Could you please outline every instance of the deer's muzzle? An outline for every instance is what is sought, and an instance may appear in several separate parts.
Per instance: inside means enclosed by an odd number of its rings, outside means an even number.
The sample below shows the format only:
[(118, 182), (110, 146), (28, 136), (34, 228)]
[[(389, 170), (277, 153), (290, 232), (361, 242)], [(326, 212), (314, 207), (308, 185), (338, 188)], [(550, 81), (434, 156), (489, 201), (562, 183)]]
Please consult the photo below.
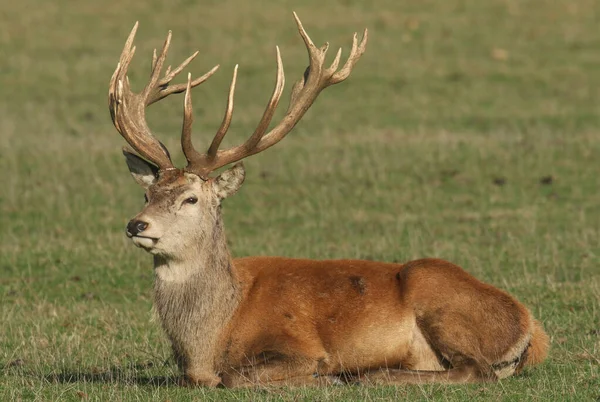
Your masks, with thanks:
[(131, 238), (131, 237), (136, 236), (141, 233), (148, 227), (148, 223), (140, 220), (136, 220), (134, 219), (129, 222), (127, 226), (126, 231), (127, 236)]

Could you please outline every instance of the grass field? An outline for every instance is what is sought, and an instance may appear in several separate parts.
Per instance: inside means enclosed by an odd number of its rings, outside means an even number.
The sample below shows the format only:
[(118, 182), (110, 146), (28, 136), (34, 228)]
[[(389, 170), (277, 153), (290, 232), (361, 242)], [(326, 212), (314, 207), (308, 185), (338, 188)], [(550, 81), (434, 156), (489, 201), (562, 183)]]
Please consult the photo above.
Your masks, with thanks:
[[(595, 0), (545, 0), (333, 1), (133, 1), (85, 2), (20, 0), (0, 4), (0, 400), (386, 400), (390, 399), (587, 401), (600, 399), (600, 76), (600, 4)], [(279, 255), (325, 259), (347, 257), (399, 262), (426, 256), (449, 259), (486, 281), (514, 293), (543, 323), (553, 342), (549, 358), (543, 365), (497, 384), (464, 386), (335, 387), (323, 389), (210, 390), (177, 388), (168, 344), (152, 314), (152, 258), (129, 243), (124, 234), (125, 223), (143, 206), (143, 194), (129, 176), (119, 148), (125, 143), (112, 126), (107, 108), (107, 86), (128, 32), (139, 19), (138, 46), (130, 76), (135, 89), (145, 84), (152, 48), (160, 46), (169, 28), (174, 34), (170, 60), (177, 63), (197, 48), (201, 53), (190, 69), (198, 75), (220, 62), (222, 70), (195, 91), (195, 143), (205, 147), (219, 125), (233, 65), (240, 63), (234, 120), (225, 145), (237, 144), (253, 131), (274, 84), (276, 44), (281, 47), (289, 89), (306, 67), (306, 52), (294, 26), (291, 10), (298, 12), (313, 40), (349, 48), (352, 32), (370, 28), (368, 50), (347, 83), (326, 90), (296, 129), (280, 145), (245, 162), (248, 174), (243, 190), (223, 206), (233, 255)], [(178, 145), (183, 97), (173, 96), (150, 109), (149, 124), (182, 163)]]

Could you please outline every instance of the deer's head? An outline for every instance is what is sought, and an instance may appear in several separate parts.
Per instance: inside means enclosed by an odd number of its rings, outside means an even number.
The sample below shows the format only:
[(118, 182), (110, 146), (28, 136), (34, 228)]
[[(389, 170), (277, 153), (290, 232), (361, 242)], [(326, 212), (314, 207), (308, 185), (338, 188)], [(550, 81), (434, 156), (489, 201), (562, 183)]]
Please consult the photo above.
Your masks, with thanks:
[(190, 247), (190, 243), (197, 243), (201, 239), (211, 235), (218, 219), (221, 201), (238, 190), (243, 182), (245, 173), (242, 163), (238, 163), (218, 176), (204, 180), (195, 174), (176, 169), (161, 173), (156, 166), (124, 149), (127, 164), (134, 179), (145, 191), (145, 207), (128, 224), (126, 230), (127, 236), (131, 238), (134, 244), (154, 254), (161, 254), (167, 256), (174, 256), (182, 254)]
[[(171, 81), (197, 56), (196, 52), (175, 69), (168, 67), (164, 76), (160, 77), (171, 39), (170, 31), (159, 56), (154, 52), (150, 81), (140, 93), (130, 91), (127, 70), (135, 51), (133, 43), (138, 24), (136, 23), (127, 40), (109, 87), (109, 107), (114, 125), (119, 132), (141, 157), (126, 148), (124, 152), (128, 166), (135, 180), (145, 189), (147, 202), (143, 210), (127, 224), (127, 235), (139, 246), (154, 254), (175, 256), (210, 235), (218, 220), (221, 201), (238, 190), (244, 179), (244, 167), (239, 163), (215, 177), (210, 176), (211, 172), (269, 148), (287, 135), (302, 117), (323, 89), (346, 79), (365, 50), (367, 39), (366, 29), (360, 44), (355, 33), (349, 58), (342, 68), (338, 70), (341, 53), (340, 49), (330, 67), (323, 67), (328, 45), (317, 48), (306, 33), (299, 19), (294, 13), (299, 32), (308, 50), (310, 64), (301, 80), (294, 85), (288, 110), (280, 122), (267, 133), (284, 88), (284, 73), (279, 48), (276, 48), (277, 71), (275, 88), (255, 132), (241, 145), (225, 150), (218, 149), (231, 123), (237, 71), (235, 67), (227, 101), (224, 119), (206, 152), (202, 154), (194, 149), (191, 138), (193, 116), (192, 111), (191, 89), (205, 81), (217, 70), (218, 66), (193, 81), (189, 73), (187, 84), (170, 85)], [(182, 169), (174, 167), (166, 147), (152, 135), (145, 121), (145, 108), (171, 94), (185, 91), (184, 114), (181, 143), (188, 165)]]

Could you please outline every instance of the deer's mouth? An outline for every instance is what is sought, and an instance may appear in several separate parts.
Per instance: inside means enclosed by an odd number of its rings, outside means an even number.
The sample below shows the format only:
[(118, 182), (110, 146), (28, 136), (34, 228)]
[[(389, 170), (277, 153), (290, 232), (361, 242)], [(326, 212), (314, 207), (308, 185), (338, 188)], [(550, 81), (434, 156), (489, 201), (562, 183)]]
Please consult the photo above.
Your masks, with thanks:
[(155, 238), (136, 235), (135, 236), (131, 236), (131, 238), (134, 244), (138, 247), (142, 248), (146, 250), (151, 250), (155, 245), (158, 241), (158, 240), (159, 239)]

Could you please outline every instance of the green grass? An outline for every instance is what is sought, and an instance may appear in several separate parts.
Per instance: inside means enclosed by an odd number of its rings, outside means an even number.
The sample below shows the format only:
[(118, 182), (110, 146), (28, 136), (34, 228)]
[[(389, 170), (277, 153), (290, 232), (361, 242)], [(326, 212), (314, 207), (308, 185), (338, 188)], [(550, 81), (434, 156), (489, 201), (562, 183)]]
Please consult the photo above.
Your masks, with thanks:
[[(600, 45), (598, 1), (582, 0), (366, 2), (349, 0), (289, 2), (193, 1), (45, 2), (23, 0), (1, 4), (0, 57), (0, 400), (376, 400), (399, 399), (446, 400), (595, 400), (600, 397), (600, 88)], [(174, 32), (170, 61), (177, 63), (197, 48), (201, 53), (190, 69), (198, 75), (220, 62), (221, 71), (195, 91), (195, 143), (204, 148), (219, 125), (233, 65), (240, 63), (234, 120), (225, 145), (236, 144), (252, 132), (272, 89), (275, 74), (274, 45), (281, 47), (289, 88), (306, 66), (305, 50), (295, 30), (291, 10), (297, 11), (314, 40), (348, 48), (352, 32), (370, 28), (369, 48), (347, 83), (328, 89), (289, 137), (275, 148), (246, 161), (248, 176), (243, 191), (225, 202), (225, 218), (233, 253), (238, 256), (261, 254), (319, 258), (347, 257), (399, 261), (434, 255), (458, 263), (478, 277), (513, 293), (541, 319), (553, 341), (548, 362), (521, 375), (492, 385), (313, 389), (242, 391), (177, 388), (167, 343), (151, 312), (152, 258), (127, 242), (123, 226), (143, 205), (142, 193), (129, 176), (119, 149), (124, 143), (111, 124), (107, 108), (107, 86), (127, 34), (136, 20), (141, 23), (130, 77), (136, 89), (145, 83), (152, 48), (160, 46), (168, 29)], [(150, 126), (182, 163), (179, 140), (183, 98), (175, 96), (150, 109)]]

